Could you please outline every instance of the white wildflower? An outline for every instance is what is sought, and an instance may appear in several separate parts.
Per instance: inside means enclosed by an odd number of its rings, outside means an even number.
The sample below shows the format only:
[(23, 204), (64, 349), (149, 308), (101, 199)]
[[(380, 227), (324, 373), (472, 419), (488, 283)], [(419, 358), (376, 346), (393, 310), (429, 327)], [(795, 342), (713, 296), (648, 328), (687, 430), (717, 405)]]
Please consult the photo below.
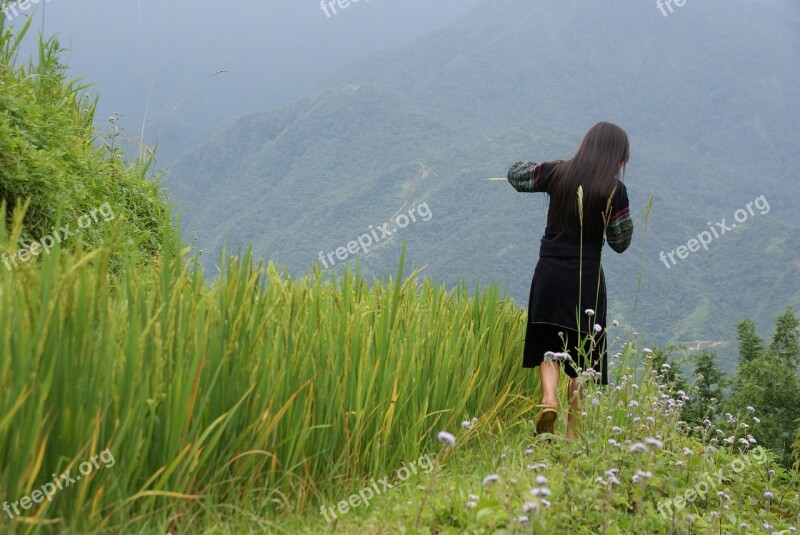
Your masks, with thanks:
[(650, 445), (648, 446), (653, 446), (659, 449), (663, 449), (663, 442), (657, 439), (653, 438), (645, 438), (644, 440), (645, 444)]
[(456, 445), (455, 444), (455, 437), (451, 434), (444, 431), (438, 432), (437, 438), (439, 442), (452, 446)]
[(485, 486), (493, 484), (499, 482), (500, 478), (497, 474), (490, 474), (483, 479), (482, 485)]

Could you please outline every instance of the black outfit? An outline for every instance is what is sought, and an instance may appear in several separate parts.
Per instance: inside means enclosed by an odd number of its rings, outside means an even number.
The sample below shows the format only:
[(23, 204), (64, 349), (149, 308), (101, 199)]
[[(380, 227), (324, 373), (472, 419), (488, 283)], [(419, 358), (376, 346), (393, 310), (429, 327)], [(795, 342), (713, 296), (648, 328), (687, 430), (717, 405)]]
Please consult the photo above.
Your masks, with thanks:
[[(584, 240), (582, 251), (579, 237), (559, 236), (559, 229), (548, 224), (541, 242), (539, 257), (532, 280), (528, 309), (528, 319), (524, 350), (523, 367), (528, 368), (539, 366), (545, 359), (545, 352), (568, 353), (574, 365), (566, 364), (563, 369), (571, 377), (577, 377), (576, 366), (582, 370), (595, 369), (600, 384), (608, 384), (608, 379), (605, 353), (607, 309), (606, 286), (601, 264), (602, 236), (598, 242)], [(606, 231), (609, 245), (619, 253), (629, 246), (633, 230), (629, 212), (627, 192), (623, 183), (619, 182), (612, 201), (611, 219)], [(552, 171), (555, 162), (538, 163), (523, 161), (515, 164), (509, 172), (508, 179), (518, 191), (547, 193), (552, 183)], [(585, 359), (576, 348), (582, 344), (587, 354)], [(595, 326), (599, 326), (599, 332), (595, 332)], [(591, 315), (585, 312), (591, 308)]]

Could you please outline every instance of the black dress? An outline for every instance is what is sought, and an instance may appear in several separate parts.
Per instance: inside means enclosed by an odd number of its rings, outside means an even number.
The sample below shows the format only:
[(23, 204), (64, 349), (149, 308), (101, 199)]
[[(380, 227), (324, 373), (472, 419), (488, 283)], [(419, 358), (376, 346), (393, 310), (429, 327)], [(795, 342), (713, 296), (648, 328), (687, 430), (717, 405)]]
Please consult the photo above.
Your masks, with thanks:
[[(596, 380), (602, 384), (608, 384), (606, 349), (607, 304), (605, 280), (601, 264), (602, 238), (595, 242), (584, 240), (583, 248), (578, 238), (559, 235), (559, 229), (549, 224), (541, 241), (540, 252), (531, 285), (523, 362), (525, 368), (535, 367), (555, 356), (555, 360), (562, 363), (565, 371), (570, 377), (577, 377), (579, 371), (594, 369)], [(633, 228), (629, 212), (627, 191), (623, 183), (619, 182), (612, 200), (611, 218), (606, 233), (609, 245), (617, 252), (623, 252), (630, 244)], [(540, 163), (524, 161), (514, 164), (508, 174), (508, 179), (518, 192), (548, 192), (553, 180), (552, 170), (555, 162)]]

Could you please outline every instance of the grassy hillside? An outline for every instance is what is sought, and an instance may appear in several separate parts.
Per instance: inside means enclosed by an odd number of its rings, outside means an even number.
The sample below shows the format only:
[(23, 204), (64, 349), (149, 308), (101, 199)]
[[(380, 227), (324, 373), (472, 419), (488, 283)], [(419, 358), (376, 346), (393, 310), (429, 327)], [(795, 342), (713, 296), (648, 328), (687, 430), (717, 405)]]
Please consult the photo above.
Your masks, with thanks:
[[(800, 239), (792, 201), (800, 192), (790, 172), (797, 164), (797, 73), (778, 66), (791, 63), (797, 38), (779, 12), (742, 0), (724, 14), (707, 5), (688, 6), (665, 19), (653, 5), (609, 6), (600, 3), (491, 0), (448, 29), (339, 71), (320, 91), (283, 108), (244, 117), (201, 148), (186, 155), (168, 171), (167, 187), (185, 213), (183, 229), (204, 251), (204, 263), (211, 271), (220, 246), (252, 244), (255, 251), (298, 273), (306, 272), (320, 255), (335, 250), (416, 203), (427, 202), (434, 217), (428, 222), (409, 225), (391, 242), (369, 254), (348, 255), (349, 261), (360, 259), (366, 274), (383, 275), (396, 265), (401, 240), (409, 241), (408, 256), (413, 267), (427, 266), (426, 274), (451, 285), (461, 278), (501, 284), (517, 302), (525, 304), (547, 209), (544, 197), (517, 195), (507, 184), (482, 182), (483, 177), (502, 176), (515, 160), (569, 158), (587, 127), (601, 119), (619, 122), (631, 135), (634, 156), (626, 178), (637, 221), (631, 252), (605, 258), (613, 313), (632, 328), (647, 331), (656, 343), (722, 342), (723, 368), (733, 367), (735, 324), (747, 316), (769, 326), (786, 306), (800, 306)], [(737, 211), (761, 196), (770, 205), (766, 214), (756, 211), (737, 227), (667, 270), (658, 253), (673, 251), (724, 218), (730, 225)], [(654, 199), (646, 240), (642, 210), (651, 194)], [(740, 39), (744, 27), (754, 35), (746, 43)], [(634, 315), (634, 295), (641, 295)]]
[(48, 255), (54, 248), (82, 246), (88, 249), (112, 234), (113, 229), (118, 225), (116, 256), (111, 261), (116, 265), (122, 257), (131, 257), (141, 264), (151, 263), (162, 241), (173, 233), (169, 223), (169, 210), (155, 180), (151, 180), (151, 152), (143, 148), (137, 161), (130, 163), (113, 130), (105, 134), (97, 131), (93, 122), (97, 101), (84, 92), (88, 88), (78, 80), (70, 80), (65, 74), (65, 68), (59, 61), (60, 45), (55, 38), (40, 42), (39, 56), (29, 65), (18, 64), (17, 57), (20, 42), (26, 35), (27, 25), (15, 33), (0, 30), (0, 204), (7, 226), (15, 216), (23, 219), (19, 234), (13, 236), (13, 245), (4, 244), (1, 270), (17, 269), (39, 255)]
[[(742, 533), (764, 521), (782, 530), (798, 523), (798, 479), (774, 465), (771, 454), (735, 442), (749, 433), (745, 427), (683, 429), (677, 421), (682, 399), (653, 363), (648, 350), (617, 337), (613, 345), (620, 350), (611, 373), (615, 385), (602, 392), (589, 387), (579, 443), (533, 441), (530, 421), (538, 394), (533, 373), (520, 373), (524, 313), (491, 288), (470, 296), (464, 288), (452, 292), (410, 274), (371, 284), (353, 272), (333, 281), (318, 272), (302, 278), (288, 278), (271, 265), (255, 264), (249, 255), (231, 259), (215, 283), (206, 282), (201, 269), (165, 243), (158, 269), (140, 269), (130, 262), (118, 275), (107, 271), (113, 247), (51, 255), (29, 269), (0, 273), (0, 367), (4, 380), (0, 426), (0, 490), (10, 509), (0, 517), (3, 532), (82, 533), (108, 532), (319, 533), (329, 529), (319, 507), (339, 507), (335, 532), (393, 531), (434, 532), (559, 531), (588, 534), (604, 524), (608, 533), (681, 531), (691, 526)], [(388, 475), (409, 473), (412, 459), (419, 470), (412, 482), (350, 515), (337, 504)], [(722, 469), (731, 472), (706, 497), (663, 516), (658, 505), (696, 486), (700, 475)], [(546, 476), (549, 505), (528, 493), (536, 476)], [(454, 451), (435, 442), (441, 429), (457, 434)], [(495, 487), (480, 481), (492, 472), (501, 476)], [(650, 441), (646, 453), (630, 453), (637, 443)], [(737, 421), (757, 425), (745, 410)], [(615, 485), (605, 472), (617, 468)], [(0, 241), (9, 237), (0, 225)]]

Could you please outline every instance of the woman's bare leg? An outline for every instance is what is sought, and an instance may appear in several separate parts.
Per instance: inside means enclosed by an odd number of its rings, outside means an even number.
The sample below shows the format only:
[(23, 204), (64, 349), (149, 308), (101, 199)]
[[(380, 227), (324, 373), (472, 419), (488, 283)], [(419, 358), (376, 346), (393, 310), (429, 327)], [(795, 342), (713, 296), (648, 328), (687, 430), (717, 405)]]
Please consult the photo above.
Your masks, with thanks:
[(575, 440), (577, 437), (576, 432), (578, 424), (577, 423), (577, 416), (580, 412), (581, 403), (583, 399), (583, 390), (578, 380), (570, 378), (568, 388), (568, 394), (570, 402), (570, 407), (568, 419), (568, 423), (566, 437), (570, 440)]
[(549, 407), (557, 408), (557, 395), (556, 395), (560, 369), (559, 363), (548, 361), (540, 364), (540, 374), (542, 390), (542, 404)]

